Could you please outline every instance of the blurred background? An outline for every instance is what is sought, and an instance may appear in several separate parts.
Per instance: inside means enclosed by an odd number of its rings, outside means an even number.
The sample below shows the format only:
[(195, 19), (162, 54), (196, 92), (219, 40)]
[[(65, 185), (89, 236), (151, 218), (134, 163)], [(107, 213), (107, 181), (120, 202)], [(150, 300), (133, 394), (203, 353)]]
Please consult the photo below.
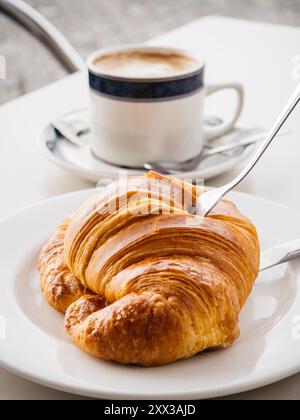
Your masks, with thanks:
[[(192, 21), (207, 15), (221, 15), (274, 23), (279, 23), (298, 26), (300, 21), (300, 0), (294, 0), (84, 0), (27, 0), (27, 2), (41, 13), (59, 29), (84, 58), (96, 49), (115, 44), (138, 42), (144, 41)], [(0, 89), (0, 104), (54, 81), (64, 76), (66, 72), (40, 43), (28, 33), (4, 15), (0, 14), (0, 54), (6, 58), (7, 66), (7, 80), (1, 80)]]

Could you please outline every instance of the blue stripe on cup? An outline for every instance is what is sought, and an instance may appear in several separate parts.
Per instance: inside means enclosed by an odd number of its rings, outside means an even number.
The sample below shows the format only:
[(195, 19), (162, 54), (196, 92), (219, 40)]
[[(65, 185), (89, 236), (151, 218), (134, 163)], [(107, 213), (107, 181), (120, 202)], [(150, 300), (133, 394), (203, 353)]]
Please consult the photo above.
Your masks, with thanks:
[(171, 80), (165, 80), (133, 81), (124, 79), (110, 78), (109, 76), (97, 75), (90, 71), (89, 72), (89, 79), (90, 87), (95, 91), (103, 95), (126, 100), (164, 100), (170, 98), (185, 96), (194, 93), (203, 87), (204, 83), (204, 72), (203, 68), (199, 73)]

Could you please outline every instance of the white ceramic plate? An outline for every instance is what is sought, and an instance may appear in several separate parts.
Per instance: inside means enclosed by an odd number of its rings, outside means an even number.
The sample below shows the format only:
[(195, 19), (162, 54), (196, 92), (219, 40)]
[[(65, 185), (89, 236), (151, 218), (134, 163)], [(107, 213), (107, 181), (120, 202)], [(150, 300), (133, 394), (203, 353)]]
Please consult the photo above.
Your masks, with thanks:
[[(115, 166), (95, 158), (90, 149), (90, 133), (83, 135), (78, 145), (72, 144), (63, 137), (59, 136), (52, 126), (48, 125), (42, 131), (38, 139), (38, 146), (44, 156), (51, 162), (60, 167), (78, 175), (83, 178), (96, 183), (101, 178), (116, 179), (124, 168)], [(201, 162), (197, 168), (191, 172), (179, 173), (176, 175), (180, 178), (191, 179), (203, 179), (207, 180), (217, 176), (235, 167), (249, 157), (254, 151), (257, 146), (253, 145), (246, 148), (236, 150), (208, 158)], [(237, 127), (233, 132), (213, 142), (215, 146), (226, 143), (240, 140), (246, 137), (264, 131), (257, 127)], [(68, 124), (79, 125), (89, 131), (89, 125), (87, 111), (83, 109), (66, 114), (60, 118), (60, 122), (64, 121)], [(129, 176), (140, 175), (146, 171), (140, 170), (126, 169)], [(212, 122), (209, 125), (217, 124), (218, 119), (213, 117), (209, 117), (205, 120)]]
[[(50, 200), (20, 212), (0, 222), (0, 271), (1, 285), (0, 304), (1, 328), (0, 351), (1, 365), (15, 373), (39, 383), (62, 390), (93, 397), (116, 399), (196, 399), (222, 396), (252, 389), (275, 382), (300, 371), (299, 317), (300, 313), (300, 263), (296, 262), (267, 272), (259, 279), (249, 300), (241, 315), (241, 337), (233, 347), (227, 350), (201, 354), (190, 360), (178, 362), (168, 366), (153, 368), (128, 367), (95, 359), (75, 347), (63, 330), (63, 316), (49, 307), (39, 289), (39, 281), (36, 265), (39, 249), (59, 222), (91, 195), (93, 191), (82, 191)], [(257, 225), (264, 248), (300, 237), (300, 215), (288, 209), (256, 197), (236, 193), (231, 197), (252, 220)], [(3, 328), (6, 323), (6, 335)]]

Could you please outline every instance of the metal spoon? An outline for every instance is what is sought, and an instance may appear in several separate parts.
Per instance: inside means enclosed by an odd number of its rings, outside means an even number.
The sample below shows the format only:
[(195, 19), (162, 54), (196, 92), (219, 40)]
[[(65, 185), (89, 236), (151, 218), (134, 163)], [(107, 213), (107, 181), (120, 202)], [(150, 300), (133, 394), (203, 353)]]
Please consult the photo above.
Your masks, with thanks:
[[(145, 163), (144, 168), (150, 170), (163, 174), (172, 174), (180, 172), (187, 172), (191, 171), (201, 163), (201, 162), (210, 157), (227, 152), (240, 149), (243, 149), (251, 145), (259, 142), (264, 139), (264, 134), (260, 133), (246, 138), (240, 141), (236, 142), (236, 141), (221, 145), (216, 147), (210, 148), (207, 146), (204, 147), (199, 155), (192, 159), (182, 162), (175, 163), (173, 162), (157, 162)], [(283, 136), (289, 133), (286, 131), (279, 134)]]
[(300, 101), (300, 85), (298, 85), (277, 119), (262, 145), (246, 167), (234, 180), (223, 186), (209, 191), (199, 196), (194, 207), (190, 209), (190, 213), (202, 216), (206, 216), (217, 204), (224, 196), (242, 182), (255, 166), (265, 152), (289, 117)]

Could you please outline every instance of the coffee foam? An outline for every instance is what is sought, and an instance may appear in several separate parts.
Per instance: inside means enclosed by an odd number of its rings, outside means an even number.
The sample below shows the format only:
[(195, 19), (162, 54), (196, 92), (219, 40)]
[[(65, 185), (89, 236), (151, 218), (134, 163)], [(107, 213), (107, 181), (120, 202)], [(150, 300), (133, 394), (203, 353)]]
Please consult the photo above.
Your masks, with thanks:
[(196, 60), (187, 56), (178, 54), (169, 54), (145, 52), (124, 52), (103, 56), (95, 60), (94, 63), (100, 73), (118, 77), (135, 78), (153, 78), (170, 77), (179, 75), (194, 71), (198, 68), (198, 64)]

